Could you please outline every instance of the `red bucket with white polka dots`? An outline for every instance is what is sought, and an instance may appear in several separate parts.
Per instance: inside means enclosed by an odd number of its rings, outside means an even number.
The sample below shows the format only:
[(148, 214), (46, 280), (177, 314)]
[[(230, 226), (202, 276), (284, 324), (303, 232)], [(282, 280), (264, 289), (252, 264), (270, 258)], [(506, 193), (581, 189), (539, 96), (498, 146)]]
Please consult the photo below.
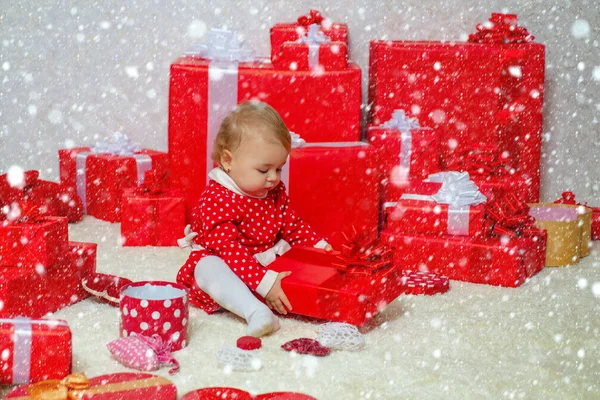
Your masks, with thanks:
[(138, 334), (149, 336), (156, 334), (160, 335), (163, 340), (171, 342), (173, 352), (186, 347), (188, 340), (187, 334), (188, 322), (188, 293), (185, 287), (176, 283), (159, 281), (144, 281), (130, 284), (122, 288), (119, 305), (121, 314), (120, 331), (120, 336), (125, 337)]

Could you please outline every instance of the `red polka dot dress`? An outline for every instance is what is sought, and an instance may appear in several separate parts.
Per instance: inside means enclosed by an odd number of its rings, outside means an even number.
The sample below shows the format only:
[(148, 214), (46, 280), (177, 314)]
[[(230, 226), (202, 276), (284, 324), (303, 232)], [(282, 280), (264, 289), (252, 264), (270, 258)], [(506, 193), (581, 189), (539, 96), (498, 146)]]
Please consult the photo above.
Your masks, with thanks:
[(255, 198), (234, 192), (212, 179), (202, 195), (198, 204), (192, 212), (191, 226), (193, 231), (198, 233), (193, 242), (205, 249), (192, 251), (187, 261), (178, 272), (177, 282), (190, 288), (190, 302), (210, 314), (219, 309), (219, 305), (196, 285), (194, 275), (195, 266), (204, 257), (211, 255), (219, 256), (251, 290), (255, 291), (268, 269), (257, 262), (254, 255), (271, 248), (282, 238), (292, 246), (300, 245), (313, 246), (322, 240), (292, 209), (283, 182), (269, 192), (265, 198)]

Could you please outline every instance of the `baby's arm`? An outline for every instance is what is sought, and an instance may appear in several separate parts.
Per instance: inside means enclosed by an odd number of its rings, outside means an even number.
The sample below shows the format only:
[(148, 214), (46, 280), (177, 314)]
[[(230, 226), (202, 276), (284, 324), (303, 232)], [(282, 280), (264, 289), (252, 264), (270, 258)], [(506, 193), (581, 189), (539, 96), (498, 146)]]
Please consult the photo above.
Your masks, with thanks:
[(331, 250), (331, 246), (327, 242), (324, 237), (319, 235), (305, 222), (297, 214), (290, 204), (290, 200), (285, 191), (285, 187), (281, 184), (281, 199), (284, 205), (282, 209), (283, 217), (282, 238), (292, 246), (302, 245), (305, 246), (311, 246), (317, 248)]

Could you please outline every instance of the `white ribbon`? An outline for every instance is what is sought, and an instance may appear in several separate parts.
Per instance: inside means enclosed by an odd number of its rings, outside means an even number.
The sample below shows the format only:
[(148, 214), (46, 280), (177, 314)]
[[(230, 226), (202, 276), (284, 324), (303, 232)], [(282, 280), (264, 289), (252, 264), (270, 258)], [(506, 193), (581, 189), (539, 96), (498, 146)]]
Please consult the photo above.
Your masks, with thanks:
[(401, 109), (398, 109), (393, 112), (391, 119), (383, 123), (380, 127), (387, 129), (391, 129), (399, 131), (401, 135), (401, 145), (399, 157), (399, 163), (398, 180), (405, 181), (409, 178), (412, 152), (412, 129), (422, 129), (416, 118), (410, 118), (406, 116), (405, 111)]
[(13, 339), (14, 344), (13, 349), (12, 384), (22, 384), (29, 383), (31, 366), (31, 354), (33, 335), (32, 323), (53, 326), (69, 326), (65, 321), (53, 320), (34, 320), (24, 317), (17, 317), (12, 319), (0, 319), (0, 324), (13, 324), (15, 328)]
[(87, 157), (92, 154), (99, 154), (108, 153), (128, 157), (132, 157), (136, 160), (137, 174), (137, 184), (138, 186), (144, 183), (145, 173), (152, 169), (152, 160), (150, 156), (146, 154), (135, 154), (135, 152), (142, 150), (130, 140), (127, 135), (116, 131), (103, 141), (97, 142), (90, 152), (81, 152), (77, 154), (76, 161), (76, 184), (77, 192), (82, 201), (84, 209), (84, 213), (87, 214), (86, 168), (87, 164)]
[(185, 55), (196, 56), (210, 60), (208, 74), (208, 106), (206, 152), (206, 168), (205, 181), (207, 185), (210, 179), (208, 173), (213, 169), (214, 163), (212, 156), (215, 140), (222, 121), (238, 104), (238, 67), (240, 62), (251, 61), (255, 59), (253, 50), (244, 48), (236, 31), (220, 30), (214, 29), (208, 32), (206, 44), (195, 44)]
[[(468, 172), (443, 172), (430, 175), (425, 181), (434, 182), (441, 182), (442, 186), (437, 193), (431, 196), (415, 194), (402, 194), (401, 199), (421, 200), (428, 201), (434, 201), (440, 204), (448, 204), (448, 234), (468, 236), (469, 232), (469, 224), (470, 206), (483, 203), (488, 199), (479, 190), (475, 183), (471, 181)], [(390, 202), (386, 202), (383, 207), (394, 207), (398, 203)]]
[(320, 25), (316, 24), (311, 24), (308, 28), (308, 30), (305, 36), (301, 36), (296, 42), (297, 43), (307, 44), (309, 47), (309, 55), (308, 64), (310, 69), (316, 68), (319, 64), (319, 55), (320, 45), (324, 43), (330, 43), (331, 41), (330, 37), (324, 34), (320, 29)]
[(277, 256), (281, 256), (292, 248), (286, 240), (281, 239), (272, 247), (265, 251), (255, 254), (254, 257), (262, 266), (267, 266), (276, 260)]

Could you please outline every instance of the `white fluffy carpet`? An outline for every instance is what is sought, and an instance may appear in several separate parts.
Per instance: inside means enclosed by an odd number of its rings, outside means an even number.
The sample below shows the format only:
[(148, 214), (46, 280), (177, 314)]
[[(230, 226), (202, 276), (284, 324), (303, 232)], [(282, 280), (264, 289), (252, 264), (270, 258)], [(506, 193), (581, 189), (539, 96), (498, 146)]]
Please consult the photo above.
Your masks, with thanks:
[[(566, 268), (546, 268), (517, 290), (452, 281), (448, 294), (431, 297), (401, 297), (382, 312), (365, 330), (367, 345), (361, 353), (335, 352), (324, 358), (289, 354), (279, 347), (287, 341), (301, 337), (316, 337), (316, 323), (289, 319), (282, 320), (282, 329), (271, 337), (264, 338), (261, 351), (262, 369), (256, 372), (227, 372), (217, 364), (215, 353), (223, 346), (235, 345), (236, 339), (244, 334), (245, 324), (227, 312), (209, 316), (195, 308), (190, 310), (190, 346), (174, 354), (181, 364), (181, 371), (170, 378), (165, 367), (158, 373), (169, 378), (177, 385), (180, 396), (194, 389), (212, 386), (232, 386), (256, 393), (276, 391), (298, 391), (323, 399), (471, 399), (490, 398), (573, 399), (600, 399), (600, 252), (596, 250), (577, 265)], [(119, 244), (119, 224), (110, 224), (88, 217), (82, 223), (70, 226), (70, 240), (95, 242), (99, 243), (97, 264), (99, 272), (118, 274), (134, 280), (174, 280), (179, 266), (186, 260), (187, 252), (176, 248), (122, 248)], [(55, 314), (56, 318), (67, 319), (73, 332), (74, 370), (85, 372), (89, 377), (128, 370), (112, 359), (106, 348), (108, 342), (118, 337), (119, 309), (88, 299)], [(0, 389), (0, 395), (5, 394), (8, 389)]]

